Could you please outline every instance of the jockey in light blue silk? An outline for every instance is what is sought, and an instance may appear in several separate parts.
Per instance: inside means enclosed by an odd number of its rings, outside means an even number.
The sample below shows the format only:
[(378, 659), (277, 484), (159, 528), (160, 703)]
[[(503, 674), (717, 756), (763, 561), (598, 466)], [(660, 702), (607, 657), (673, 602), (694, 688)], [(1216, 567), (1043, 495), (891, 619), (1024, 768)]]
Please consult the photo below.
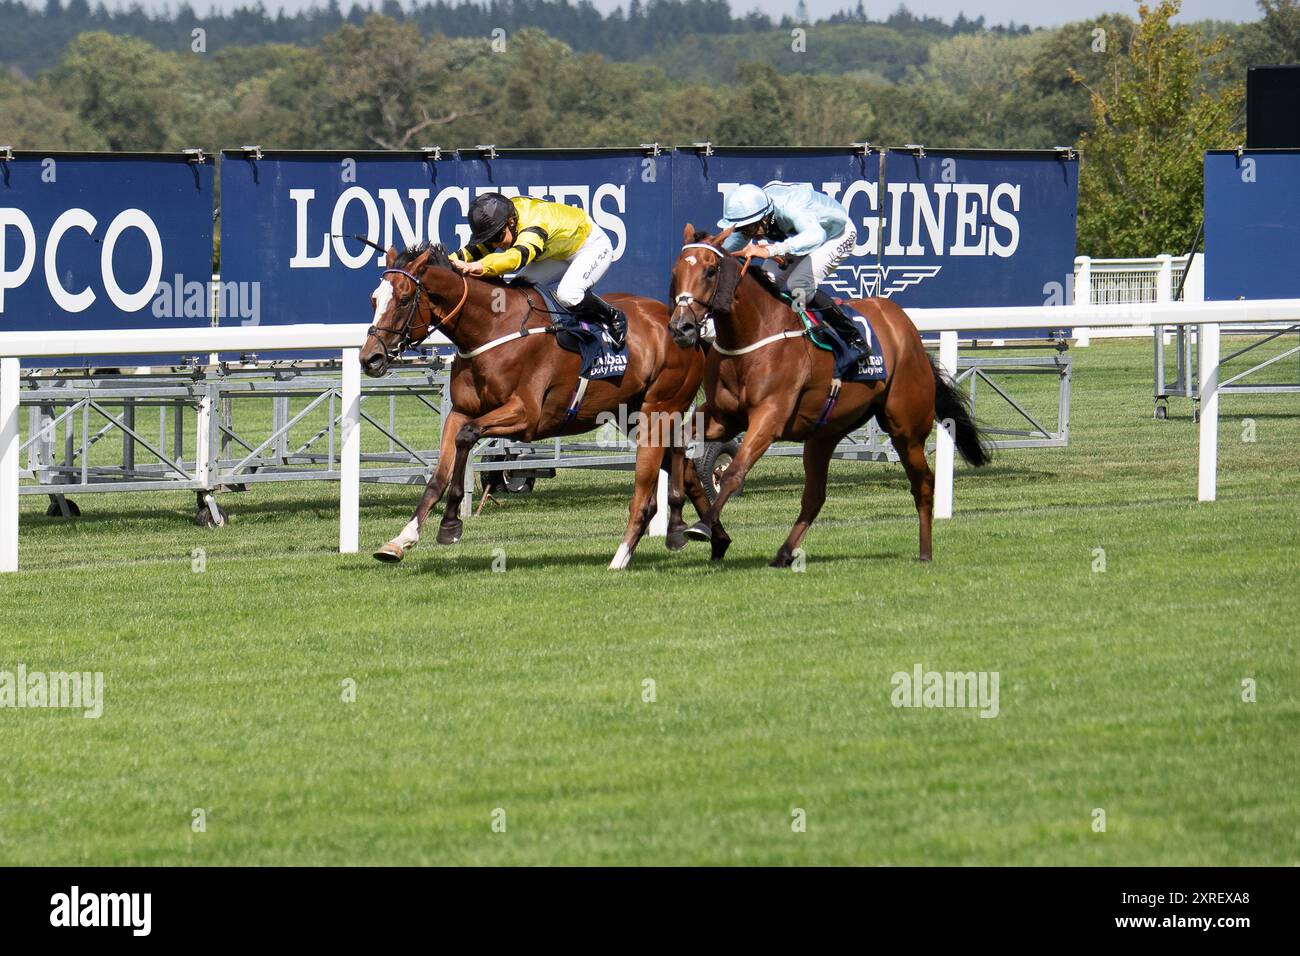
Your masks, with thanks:
[(812, 189), (811, 185), (775, 181), (761, 187), (750, 184), (739, 185), (727, 195), (719, 227), (735, 229), (723, 244), (724, 250), (762, 259), (778, 256), (787, 261), (778, 276), (786, 289), (801, 307), (817, 309), (851, 347), (866, 350), (859, 327), (842, 312), (829, 293), (818, 294), (818, 287), (852, 251), (857, 234), (844, 207), (830, 196)]

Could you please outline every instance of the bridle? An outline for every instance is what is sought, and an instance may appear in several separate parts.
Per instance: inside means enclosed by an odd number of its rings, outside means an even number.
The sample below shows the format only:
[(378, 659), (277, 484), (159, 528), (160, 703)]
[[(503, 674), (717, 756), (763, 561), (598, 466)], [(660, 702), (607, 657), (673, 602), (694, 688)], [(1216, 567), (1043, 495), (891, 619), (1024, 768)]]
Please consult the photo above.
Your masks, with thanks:
[[(466, 277), (462, 274), (463, 291), (459, 301), (453, 310), (445, 316), (439, 316), (431, 298), (421, 279), (411, 272), (404, 269), (389, 267), (382, 272), (381, 278), (395, 273), (411, 280), (415, 289), (400, 326), (395, 329), (385, 329), (373, 324), (367, 329), (367, 337), (375, 336), (384, 350), (386, 361), (393, 362), (400, 358), (402, 353), (423, 341), (435, 330), (445, 332), (444, 325), (454, 320), (461, 312), (468, 298), (469, 286)], [(435, 318), (425, 326), (425, 331), (418, 338), (413, 335), (414, 321), (419, 312), (422, 297), (429, 299), (429, 309)], [(399, 337), (398, 345), (390, 347), (384, 337), (396, 333)]]
[[(789, 330), (775, 333), (750, 344), (736, 349), (728, 349), (715, 342), (711, 345), (713, 349), (720, 354), (733, 357), (744, 355), (780, 341), (803, 337), (809, 334), (807, 327), (796, 330)], [(676, 308), (686, 308), (697, 327), (703, 326), (703, 320), (695, 310), (696, 298), (689, 293), (680, 293), (674, 298)], [(704, 314), (705, 320), (715, 311), (723, 311), (717, 301), (721, 276), (721, 269), (715, 281), (714, 288)], [(693, 242), (685, 244), (681, 249), (699, 248), (709, 250), (725, 260), (727, 253), (708, 243)], [(745, 275), (753, 257), (749, 256), (741, 264), (736, 288)]]
[[(686, 292), (679, 293), (675, 298), (675, 310), (685, 308), (697, 327), (701, 326), (711, 313), (714, 307), (713, 299), (717, 296), (717, 281), (716, 278), (713, 292), (702, 316), (696, 312), (695, 305), (697, 301), (693, 294)], [(681, 251), (694, 248), (703, 249), (711, 252), (718, 256), (720, 261), (726, 255), (723, 251), (709, 244), (700, 242), (684, 244)]]
[[(725, 311), (717, 300), (721, 275), (721, 267), (715, 280), (713, 290), (707, 303), (702, 303), (705, 310), (702, 317), (694, 307), (698, 301), (690, 292), (679, 293), (674, 300), (675, 308), (685, 308), (698, 327), (715, 311)], [(682, 251), (694, 248), (710, 251), (719, 257), (720, 262), (728, 258), (728, 253), (710, 244), (701, 242), (692, 242), (681, 246)], [(746, 258), (740, 263), (739, 274), (743, 278), (752, 260), (752, 256)]]

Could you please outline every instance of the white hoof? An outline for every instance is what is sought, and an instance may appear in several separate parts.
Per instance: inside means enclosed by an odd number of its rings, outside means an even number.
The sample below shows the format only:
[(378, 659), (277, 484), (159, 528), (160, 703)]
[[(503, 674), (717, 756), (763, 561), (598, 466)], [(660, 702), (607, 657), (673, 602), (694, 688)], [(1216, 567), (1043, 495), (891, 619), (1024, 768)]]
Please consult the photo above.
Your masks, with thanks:
[(609, 570), (622, 570), (627, 568), (631, 560), (632, 552), (625, 543), (620, 545), (619, 548), (609, 566)]
[(400, 562), (403, 558), (406, 550), (395, 540), (387, 543), (373, 553), (374, 558), (381, 561), (392, 563)]

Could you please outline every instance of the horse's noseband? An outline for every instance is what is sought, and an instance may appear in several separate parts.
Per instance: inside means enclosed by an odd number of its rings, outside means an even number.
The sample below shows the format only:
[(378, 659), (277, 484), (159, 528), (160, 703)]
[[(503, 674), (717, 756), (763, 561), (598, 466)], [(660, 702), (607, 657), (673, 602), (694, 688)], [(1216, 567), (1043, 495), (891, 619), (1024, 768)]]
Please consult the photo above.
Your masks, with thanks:
[[(693, 248), (704, 249), (718, 255), (720, 260), (718, 275), (715, 279), (713, 290), (710, 294), (707, 302), (702, 302), (689, 292), (679, 293), (674, 300), (676, 309), (685, 308), (697, 327), (702, 327), (714, 311), (730, 311), (728, 301), (727, 308), (721, 308), (718, 300), (723, 281), (722, 271), (731, 259), (724, 251), (705, 243), (688, 243), (682, 249)], [(702, 316), (696, 310), (697, 303), (703, 306), (704, 311)]]
[(384, 349), (386, 360), (393, 363), (413, 344), (411, 333), (412, 324), (418, 311), (420, 298), (424, 292), (424, 288), (419, 278), (407, 270), (396, 268), (385, 268), (380, 277), (385, 277), (390, 274), (403, 275), (414, 283), (415, 289), (400, 328), (394, 329), (382, 329), (373, 323), (367, 330), (367, 337), (377, 336), (381, 333), (389, 333), (396, 332), (399, 336), (398, 344), (394, 347), (389, 347), (381, 336), (379, 342)]

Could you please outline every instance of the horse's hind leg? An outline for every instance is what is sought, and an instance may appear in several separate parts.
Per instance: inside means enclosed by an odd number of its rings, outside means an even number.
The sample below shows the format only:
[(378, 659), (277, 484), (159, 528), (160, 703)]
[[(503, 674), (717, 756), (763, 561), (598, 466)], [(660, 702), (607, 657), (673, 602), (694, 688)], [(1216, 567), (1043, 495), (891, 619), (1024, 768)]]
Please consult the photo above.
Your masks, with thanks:
[(455, 458), (450, 477), (447, 501), (437, 538), (438, 544), (449, 545), (459, 541), (463, 525), (458, 513), (464, 494), (465, 470), (474, 444), (482, 437), (510, 436), (523, 432), (529, 422), (528, 411), (522, 398), (517, 393), (504, 405), (478, 418), (464, 422), (455, 434)]
[(909, 479), (919, 520), (919, 533), (920, 541), (919, 560), (932, 561), (932, 534), (934, 475), (925, 452), (925, 436), (918, 437), (915, 433), (900, 431), (891, 433), (891, 439)]
[(825, 501), (829, 463), (842, 435), (837, 433), (825, 432), (817, 435), (805, 443), (803, 456), (805, 480), (799, 515), (788, 537), (769, 566), (776, 568), (784, 568), (790, 566), (794, 558), (794, 553), (801, 543), (809, 527), (817, 516)]
[(685, 547), (687, 542), (684, 533), (686, 525), (682, 513), (686, 495), (684, 490), (686, 458), (684, 446), (679, 441), (665, 453), (663, 467), (668, 473), (668, 498), (669, 512), (666, 545), (669, 550), (678, 551)]
[(621, 570), (626, 568), (638, 543), (646, 531), (657, 509), (658, 476), (664, 456), (664, 448), (655, 445), (643, 444), (637, 450), (635, 470), (636, 475), (634, 493), (631, 501), (629, 519), (624, 538), (609, 566), (610, 570)]
[(406, 552), (415, 547), (428, 514), (448, 486), (456, 455), (455, 438), (467, 419), (463, 413), (452, 410), (443, 421), (438, 464), (431, 475), (421, 498), (410, 520), (398, 535), (373, 553), (375, 558), (382, 561), (395, 562), (402, 560)]

